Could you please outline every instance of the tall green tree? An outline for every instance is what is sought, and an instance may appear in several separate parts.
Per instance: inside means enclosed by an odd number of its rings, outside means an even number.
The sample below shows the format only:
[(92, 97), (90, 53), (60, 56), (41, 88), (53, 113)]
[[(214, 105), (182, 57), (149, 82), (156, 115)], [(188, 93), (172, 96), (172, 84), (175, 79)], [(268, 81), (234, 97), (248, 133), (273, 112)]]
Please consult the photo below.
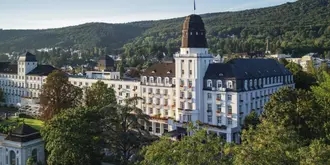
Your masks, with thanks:
[(105, 141), (105, 147), (109, 149), (113, 154), (113, 159), (117, 161), (116, 165), (117, 164), (126, 164), (130, 163), (132, 156), (136, 154), (143, 146), (150, 143), (151, 138), (148, 132), (143, 129), (145, 123), (149, 123), (148, 122), (149, 117), (143, 113), (143, 111), (135, 106), (138, 98), (131, 98), (126, 100), (126, 104), (122, 105), (117, 104), (113, 104), (102, 108), (102, 112), (104, 116), (103, 123), (103, 137)]
[(320, 137), (323, 131), (320, 120), (319, 115), (321, 115), (319, 108), (312, 93), (308, 91), (297, 89), (285, 88), (281, 88), (277, 93), (273, 94), (269, 102), (266, 104), (264, 113), (263, 118), (277, 125), (281, 125), (285, 127), (292, 127), (300, 135), (302, 140), (310, 140), (315, 138)]
[(62, 110), (75, 107), (81, 104), (82, 95), (82, 91), (80, 88), (73, 85), (69, 82), (68, 77), (66, 73), (56, 70), (47, 76), (46, 82), (43, 86), (40, 96), (40, 102), (42, 117), (44, 120), (48, 120), (52, 118), (54, 115), (58, 114)]
[(289, 127), (285, 127), (281, 125), (264, 120), (261, 124), (258, 125), (256, 129), (251, 128), (244, 130), (241, 136), (242, 140), (242, 144), (235, 147), (234, 151), (234, 164), (255, 165), (266, 165), (292, 164), (296, 164), (296, 160), (294, 156), (297, 150), (300, 146), (298, 142), (298, 136), (294, 130)]
[(47, 160), (47, 164), (52, 165), (97, 165), (101, 164), (101, 160), (102, 140), (101, 142), (102, 126), (100, 120), (102, 116), (99, 110), (95, 108), (78, 107), (73, 109), (68, 109), (62, 112), (47, 122), (41, 131), (42, 136), (46, 143), (46, 149), (49, 153)]
[(141, 152), (144, 158), (144, 160), (140, 163), (143, 165), (167, 165), (171, 164), (176, 165), (185, 165), (189, 164), (204, 165), (226, 165), (231, 164), (231, 157), (229, 156), (227, 151), (228, 147), (226, 143), (220, 137), (207, 134), (206, 130), (193, 130), (194, 134), (191, 136), (186, 136), (179, 141), (171, 141), (168, 137), (164, 137), (160, 140), (153, 143), (153, 144), (146, 147)]
[(86, 106), (93, 107), (93, 106), (101, 108), (108, 105), (117, 103), (116, 102), (116, 97), (115, 92), (113, 88), (109, 87), (105, 83), (101, 81), (98, 81), (95, 83), (90, 87), (86, 89), (85, 98), (86, 96)]

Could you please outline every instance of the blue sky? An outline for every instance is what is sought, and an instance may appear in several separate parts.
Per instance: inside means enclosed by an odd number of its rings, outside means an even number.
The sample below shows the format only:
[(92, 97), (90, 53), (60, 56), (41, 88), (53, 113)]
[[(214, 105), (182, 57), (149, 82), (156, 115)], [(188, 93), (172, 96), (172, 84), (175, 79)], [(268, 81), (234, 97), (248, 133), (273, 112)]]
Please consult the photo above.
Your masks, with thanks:
[[(185, 16), (193, 13), (193, 0), (0, 0), (0, 28), (7, 29), (40, 29), (61, 27), (80, 24), (88, 22), (98, 22), (119, 23), (143, 20), (154, 20)], [(208, 13), (213, 12), (233, 11), (271, 6), (296, 1), (294, 0), (196, 0), (197, 9), (196, 14)]]

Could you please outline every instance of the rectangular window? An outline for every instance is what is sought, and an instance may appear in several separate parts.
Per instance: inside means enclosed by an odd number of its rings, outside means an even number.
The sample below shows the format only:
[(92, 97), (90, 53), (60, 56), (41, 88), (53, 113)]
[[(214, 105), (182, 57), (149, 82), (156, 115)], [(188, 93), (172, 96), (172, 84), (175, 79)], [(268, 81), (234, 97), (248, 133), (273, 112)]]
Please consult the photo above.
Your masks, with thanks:
[(184, 75), (184, 70), (183, 71), (182, 69), (181, 74)]
[(192, 86), (192, 81), (190, 80), (189, 79), (188, 84), (189, 88), (193, 87)]
[(183, 98), (184, 96), (184, 92), (180, 92), (180, 98)]
[(164, 91), (164, 95), (167, 95), (168, 94), (168, 90), (166, 88)]
[(231, 101), (232, 99), (232, 95), (228, 95), (228, 101)]
[(217, 110), (221, 112), (221, 104), (217, 104)]
[(168, 131), (168, 124), (163, 124), (164, 129), (164, 133), (167, 133)]
[(210, 115), (208, 115), (208, 122), (211, 123), (212, 121), (212, 116)]
[(156, 133), (160, 133), (160, 123), (156, 123)]
[(193, 121), (191, 119), (191, 115), (187, 115), (187, 120), (188, 122)]
[(217, 100), (220, 101), (221, 99), (221, 94), (217, 94)]
[(146, 88), (143, 88), (143, 93), (146, 93)]
[(212, 112), (212, 104), (207, 104), (207, 110), (211, 110)]
[(160, 94), (160, 89), (156, 89), (156, 94)]
[(232, 119), (231, 118), (227, 118), (228, 124), (228, 125), (232, 125)]
[(208, 93), (207, 96), (208, 99), (211, 99), (212, 97), (211, 93)]
[(221, 125), (222, 123), (222, 117), (221, 116), (217, 116), (217, 121), (218, 125)]
[(128, 85), (126, 85), (126, 89), (130, 89), (130, 86)]

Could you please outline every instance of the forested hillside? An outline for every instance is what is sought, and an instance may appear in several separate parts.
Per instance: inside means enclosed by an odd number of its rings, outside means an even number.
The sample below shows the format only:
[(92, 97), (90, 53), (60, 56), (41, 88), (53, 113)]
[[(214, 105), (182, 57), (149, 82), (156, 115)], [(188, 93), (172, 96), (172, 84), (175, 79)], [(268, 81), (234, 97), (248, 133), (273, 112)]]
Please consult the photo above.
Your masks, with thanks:
[[(273, 53), (280, 52), (284, 52), (293, 53), (297, 56), (310, 52), (317, 52), (328, 54), (330, 47), (330, 0), (299, 0), (292, 3), (287, 3), (279, 6), (235, 12), (214, 13), (202, 15), (208, 32), (208, 41), (211, 52), (215, 54), (228, 54), (240, 52), (255, 51), (259, 50), (264, 51), (266, 47), (266, 40), (269, 39), (269, 48)], [(162, 56), (164, 51), (168, 55), (178, 50), (180, 43), (181, 28), (184, 18), (168, 19), (170, 20), (136, 22), (125, 24), (90, 23), (81, 25), (57, 29), (41, 30), (4, 30), (0, 31), (0, 52), (12, 50), (20, 50), (24, 49), (60, 46), (65, 47), (76, 47), (84, 49), (101, 48), (107, 48), (107, 52), (111, 52), (116, 49), (124, 48), (120, 50), (124, 52), (128, 60), (128, 64), (132, 66), (142, 62), (141, 56), (149, 57)]]

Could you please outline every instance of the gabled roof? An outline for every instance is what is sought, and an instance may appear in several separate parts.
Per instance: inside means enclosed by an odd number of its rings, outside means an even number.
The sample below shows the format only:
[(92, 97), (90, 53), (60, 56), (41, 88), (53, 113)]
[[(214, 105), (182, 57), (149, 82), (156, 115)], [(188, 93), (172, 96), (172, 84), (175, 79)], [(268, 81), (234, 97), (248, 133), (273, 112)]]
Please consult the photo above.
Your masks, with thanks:
[(226, 63), (214, 63), (209, 65), (204, 77), (204, 79), (215, 79), (226, 78), (245, 79), (258, 78), (274, 76), (291, 75), (291, 72), (287, 69), (281, 64), (277, 61), (273, 59), (235, 59), (231, 60)]
[(42, 138), (38, 130), (35, 129), (28, 125), (23, 123), (23, 124), (14, 129), (5, 139), (6, 140), (17, 142), (27, 142), (33, 140)]
[(166, 62), (168, 63), (161, 63), (155, 64), (146, 69), (142, 74), (142, 76), (146, 76), (163, 77), (175, 77), (175, 63), (171, 62), (173, 63)]

